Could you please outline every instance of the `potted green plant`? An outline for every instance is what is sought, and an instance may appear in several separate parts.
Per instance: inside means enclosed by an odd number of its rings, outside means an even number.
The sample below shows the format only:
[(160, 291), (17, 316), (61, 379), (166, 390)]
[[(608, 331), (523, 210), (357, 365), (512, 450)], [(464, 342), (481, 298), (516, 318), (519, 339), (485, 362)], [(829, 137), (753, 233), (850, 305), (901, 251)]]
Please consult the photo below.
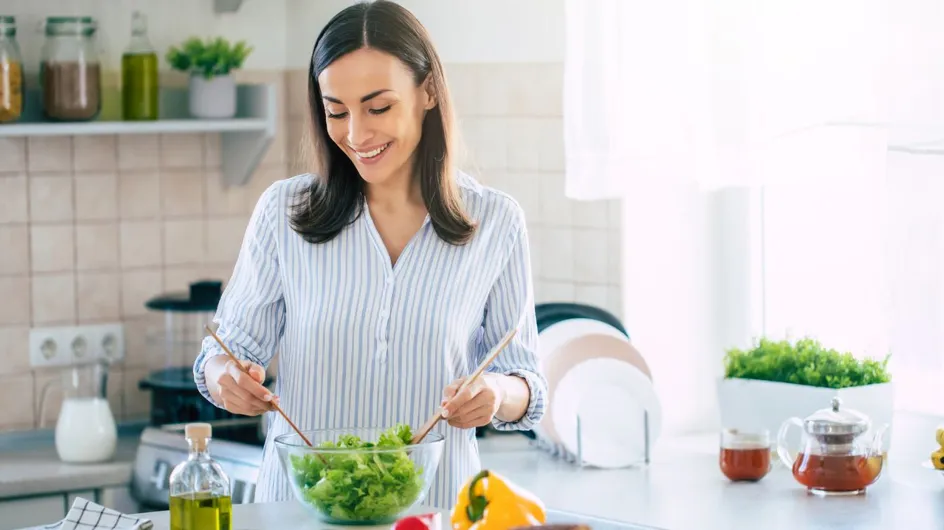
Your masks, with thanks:
[(749, 349), (732, 348), (727, 351), (724, 360), (724, 376), (717, 385), (722, 428), (767, 429), (774, 436), (784, 421), (792, 417), (803, 418), (816, 411), (828, 407), (833, 396), (839, 395), (843, 407), (857, 410), (868, 416), (875, 426), (892, 423), (894, 391), (887, 365), (889, 359), (858, 359), (849, 353), (825, 347), (817, 340), (805, 338), (793, 342), (785, 340), (778, 341), (762, 338)]
[(189, 106), (190, 114), (197, 118), (225, 119), (234, 117), (236, 113), (236, 84), (231, 71), (241, 68), (246, 58), (253, 51), (243, 40), (232, 44), (222, 37), (211, 38), (204, 41), (194, 36), (178, 46), (171, 47), (167, 52), (166, 59), (172, 68), (189, 74)]

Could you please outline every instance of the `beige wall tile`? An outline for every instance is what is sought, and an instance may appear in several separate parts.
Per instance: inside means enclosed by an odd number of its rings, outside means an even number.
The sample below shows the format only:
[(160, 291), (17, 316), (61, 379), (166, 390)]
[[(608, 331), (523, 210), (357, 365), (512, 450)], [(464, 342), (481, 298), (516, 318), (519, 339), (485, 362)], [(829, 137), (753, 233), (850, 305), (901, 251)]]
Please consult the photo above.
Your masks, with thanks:
[(202, 215), (204, 210), (205, 184), (205, 179), (201, 171), (185, 170), (165, 170), (161, 175), (162, 213), (166, 216), (186, 217)]
[(0, 225), (0, 275), (28, 274), (30, 270), (29, 230), (28, 225)]
[[(7, 376), (0, 378), (0, 402), (7, 403), (32, 403), (32, 397), (34, 393), (34, 383), (32, 373), (27, 373)], [(0, 431), (28, 430), (34, 428), (36, 420), (33, 406), (18, 406), (16, 407), (6, 407), (4, 413), (0, 415)]]
[(56, 174), (30, 175), (29, 180), (30, 204), (30, 219), (34, 222), (59, 222), (72, 221), (74, 217), (73, 182), (70, 173)]
[(528, 239), (531, 265), (532, 275), (532, 281), (543, 276), (542, 268), (543, 260), (542, 244), (543, 240), (543, 227), (528, 226)]
[(161, 223), (157, 221), (122, 221), (119, 226), (120, 250), (120, 262), (122, 268), (156, 267), (162, 265), (162, 242)]
[(169, 220), (164, 222), (163, 240), (164, 248), (164, 264), (171, 265), (199, 264), (203, 262), (205, 251), (205, 245), (204, 241), (205, 235), (204, 220), (200, 219), (188, 220)]
[(76, 277), (77, 291), (78, 320), (80, 324), (109, 321), (117, 321), (120, 317), (120, 274), (116, 271), (110, 272), (79, 272)]
[(124, 388), (123, 397), (123, 419), (127, 421), (149, 418), (151, 406), (151, 393), (140, 389), (138, 383), (148, 375), (149, 370), (139, 369), (125, 369), (123, 379)]
[(0, 325), (7, 326), (21, 324), (29, 324), (31, 315), (30, 311), (31, 301), (30, 276), (0, 276), (0, 300), (4, 301), (0, 306)]
[(113, 220), (118, 218), (118, 179), (117, 174), (112, 173), (94, 174), (75, 175), (75, 217), (77, 221), (96, 220)]
[(25, 138), (0, 138), (0, 161), (3, 161), (0, 165), (0, 172), (7, 173), (17, 172), (18, 173), (25, 172), (27, 168), (26, 159), (26, 142)]
[(608, 201), (608, 227), (612, 230), (620, 230), (622, 225), (622, 201), (618, 199), (615, 199)]
[(28, 221), (29, 217), (28, 211), (29, 205), (29, 199), (27, 181), (26, 175), (0, 175), (0, 223), (24, 223)]
[(619, 285), (622, 283), (622, 269), (623, 249), (621, 236), (621, 232), (610, 229), (607, 233), (607, 239), (610, 250), (608, 254), (607, 271), (606, 276), (610, 282)]
[(32, 372), (35, 388), (33, 399), (33, 405), (36, 415), (35, 419), (36, 427), (42, 429), (54, 429), (61, 410), (61, 405), (64, 398), (64, 391), (61, 383), (62, 374), (59, 370), (45, 369), (37, 369)]
[(108, 379), (106, 387), (106, 393), (110, 408), (116, 421), (121, 421), (124, 415), (124, 380), (125, 374), (122, 366), (118, 365), (111, 367), (108, 373)]
[(544, 171), (561, 172), (565, 171), (565, 150), (563, 134), (563, 123), (561, 118), (548, 118), (541, 120), (542, 125), (537, 132), (539, 162), (538, 166), (540, 170)]
[(119, 214), (122, 219), (150, 219), (159, 216), (161, 211), (160, 180), (159, 174), (154, 172), (147, 172), (143, 173), (121, 173), (118, 183), (119, 193)]
[(164, 286), (166, 292), (188, 292), (190, 283), (205, 278), (202, 265), (177, 265), (164, 268)]
[(209, 168), (217, 168), (221, 167), (221, 142), (220, 133), (207, 133), (204, 138), (204, 167)]
[(568, 227), (573, 225), (573, 201), (566, 198), (564, 190), (564, 173), (541, 173), (541, 195), (542, 223), (547, 226), (560, 227)]
[(206, 262), (216, 264), (234, 264), (238, 256), (249, 218), (243, 217), (208, 219), (206, 226), (206, 243), (207, 247)]
[(577, 200), (565, 199), (571, 202), (573, 217), (571, 226), (583, 228), (595, 228), (606, 229), (608, 225), (609, 206), (607, 202), (602, 200), (592, 201)]
[(160, 139), (160, 162), (162, 168), (202, 168), (204, 164), (204, 134), (161, 134)]
[(251, 213), (255, 203), (252, 194), (253, 190), (252, 181), (245, 186), (224, 186), (221, 174), (216, 170), (205, 171), (204, 178), (207, 191), (206, 212), (208, 216), (231, 216), (247, 214)]
[(478, 108), (476, 114), (486, 116), (510, 116), (516, 114), (516, 109), (512, 108), (509, 80), (516, 76), (516, 71), (520, 69), (521, 65), (513, 64), (483, 64), (475, 66), (476, 70), (475, 76)]
[(30, 172), (72, 172), (72, 143), (70, 137), (57, 137), (53, 136), (45, 137), (28, 137), (28, 168)]
[(80, 271), (97, 270), (116, 270), (119, 266), (119, 240), (117, 223), (98, 223), (94, 224), (76, 224), (76, 269)]
[(32, 297), (33, 325), (71, 324), (75, 322), (76, 312), (75, 281), (75, 274), (71, 273), (39, 274), (34, 275), (32, 279)]
[(468, 154), (476, 167), (481, 170), (506, 170), (509, 165), (508, 157), (509, 151), (509, 129), (510, 123), (507, 118), (485, 117), (463, 119), (460, 124), (461, 131)]
[(549, 228), (544, 231), (540, 242), (543, 261), (542, 266), (543, 279), (566, 281), (573, 281), (574, 275), (574, 233), (572, 229), (556, 228)]
[(18, 373), (29, 371), (30, 367), (29, 354), (29, 326), (0, 326), (0, 374)]
[(495, 187), (511, 196), (517, 202), (523, 210), (527, 221), (536, 221), (541, 218), (540, 189), (540, 185), (541, 175), (533, 173), (522, 173), (509, 171), (506, 175), (502, 182), (496, 183)]
[(506, 144), (507, 154), (507, 167), (512, 170), (534, 171), (539, 169), (541, 150), (540, 140), (542, 135), (542, 128), (546, 127), (545, 120), (527, 117), (507, 118), (507, 136), (508, 140)]
[(160, 142), (158, 135), (142, 134), (129, 134), (118, 137), (118, 166), (120, 170), (151, 170), (159, 167)]
[(32, 225), (31, 230), (31, 265), (33, 272), (62, 272), (75, 270), (75, 262), (74, 227), (71, 223), (67, 225)]
[[(563, 65), (556, 63), (533, 63), (513, 66), (504, 83), (509, 112), (514, 115), (535, 116), (562, 116)], [(493, 80), (483, 79), (482, 82), (499, 85)], [(483, 103), (488, 104), (488, 100)]]
[(286, 97), (285, 102), (286, 110), (286, 114), (289, 119), (305, 115), (309, 112), (308, 101), (308, 74), (307, 70), (293, 70), (286, 73)]
[(535, 289), (535, 297), (538, 303), (559, 302), (572, 302), (576, 301), (576, 287), (573, 282), (550, 280), (539, 280)]
[(97, 172), (117, 170), (117, 138), (113, 135), (95, 135), (93, 136), (79, 136), (73, 137), (73, 168), (75, 172), (85, 172), (90, 171)]
[(148, 311), (144, 305), (147, 300), (163, 292), (163, 275), (161, 267), (137, 270), (125, 271), (121, 272), (121, 292), (122, 304), (121, 309), (123, 318), (147, 315)]
[(262, 166), (271, 166), (284, 164), (286, 160), (286, 149), (288, 132), (288, 128), (285, 122), (277, 123), (276, 129), (276, 133), (269, 147), (260, 164)]
[(609, 305), (609, 292), (611, 287), (606, 285), (577, 284), (575, 287), (575, 300), (580, 303), (586, 304), (606, 309)]
[(606, 282), (606, 274), (609, 268), (610, 251), (605, 230), (574, 229), (574, 281), (588, 283), (599, 283)]

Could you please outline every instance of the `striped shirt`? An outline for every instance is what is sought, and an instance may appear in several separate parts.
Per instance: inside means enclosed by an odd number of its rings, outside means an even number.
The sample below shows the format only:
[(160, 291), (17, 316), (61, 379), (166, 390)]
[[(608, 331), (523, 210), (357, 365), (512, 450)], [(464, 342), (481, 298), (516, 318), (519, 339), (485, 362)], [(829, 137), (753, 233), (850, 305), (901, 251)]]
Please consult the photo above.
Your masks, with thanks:
[[(530, 429), (544, 415), (547, 387), (536, 357), (537, 338), (527, 231), (523, 211), (513, 199), (460, 172), (458, 180), (465, 209), (479, 224), (472, 241), (459, 247), (439, 239), (428, 217), (393, 265), (365, 204), (363, 214), (330, 242), (315, 245), (305, 241), (290, 228), (288, 208), (295, 194), (313, 181), (310, 174), (275, 182), (261, 195), (246, 232), (232, 278), (225, 289), (215, 319), (220, 337), (237, 356), (268, 366), (278, 350), (278, 374), (275, 391), (284, 411), (301, 429), (388, 428), (402, 421), (418, 429), (440, 405), (444, 388), (455, 379), (470, 374), (497, 342), (521, 321), (519, 332), (488, 370), (524, 378), (532, 396), (524, 418), (512, 423), (493, 420), (493, 426), (500, 430)], [(425, 504), (450, 510), (463, 483), (481, 468), (474, 429), (457, 430), (442, 420), (434, 431), (445, 436), (444, 453)], [(289, 500), (293, 496), (272, 441), (275, 436), (293, 431), (279, 414), (268, 412), (269, 428), (255, 494), (256, 502)], [(218, 405), (207, 390), (203, 368), (208, 358), (223, 353), (211, 336), (206, 338), (194, 366), (194, 378), (203, 396)]]

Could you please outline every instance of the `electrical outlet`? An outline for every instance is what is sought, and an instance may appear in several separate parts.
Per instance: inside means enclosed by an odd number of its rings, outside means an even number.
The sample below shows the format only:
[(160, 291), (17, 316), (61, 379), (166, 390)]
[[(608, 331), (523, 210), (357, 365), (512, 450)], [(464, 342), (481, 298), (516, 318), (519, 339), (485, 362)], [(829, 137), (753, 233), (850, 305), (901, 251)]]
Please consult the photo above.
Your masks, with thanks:
[(123, 330), (123, 324), (110, 324), (46, 328), (34, 328), (30, 330), (30, 362), (32, 368), (90, 363), (104, 359), (113, 362), (122, 360), (125, 354)]

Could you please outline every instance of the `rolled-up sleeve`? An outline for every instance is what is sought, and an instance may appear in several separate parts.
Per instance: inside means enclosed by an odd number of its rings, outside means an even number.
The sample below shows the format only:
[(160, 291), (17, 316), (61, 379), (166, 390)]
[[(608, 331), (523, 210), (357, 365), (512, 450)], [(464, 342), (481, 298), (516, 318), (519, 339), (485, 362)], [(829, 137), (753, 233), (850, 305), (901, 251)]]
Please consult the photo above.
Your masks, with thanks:
[[(279, 195), (279, 183), (275, 183), (264, 191), (257, 202), (245, 233), (233, 274), (222, 295), (214, 320), (218, 324), (217, 335), (237, 357), (268, 367), (277, 350), (284, 328), (285, 310), (280, 272), (277, 253), (276, 216)], [(207, 336), (202, 343), (202, 348), (193, 366), (194, 379), (201, 394), (214, 405), (221, 406), (208, 391), (205, 373), (206, 362), (213, 357), (224, 354), (223, 350), (212, 336)]]
[(534, 307), (528, 235), (523, 221), (513, 235), (512, 250), (506, 265), (489, 294), (484, 322), (483, 350), (480, 360), (509, 332), (521, 322), (521, 327), (513, 339), (497, 357), (487, 371), (521, 377), (526, 383), (530, 391), (530, 400), (525, 414), (518, 421), (506, 422), (495, 418), (492, 423), (496, 429), (505, 431), (518, 430), (529, 430), (543, 418), (546, 406), (547, 382), (541, 371), (537, 353), (538, 337)]

